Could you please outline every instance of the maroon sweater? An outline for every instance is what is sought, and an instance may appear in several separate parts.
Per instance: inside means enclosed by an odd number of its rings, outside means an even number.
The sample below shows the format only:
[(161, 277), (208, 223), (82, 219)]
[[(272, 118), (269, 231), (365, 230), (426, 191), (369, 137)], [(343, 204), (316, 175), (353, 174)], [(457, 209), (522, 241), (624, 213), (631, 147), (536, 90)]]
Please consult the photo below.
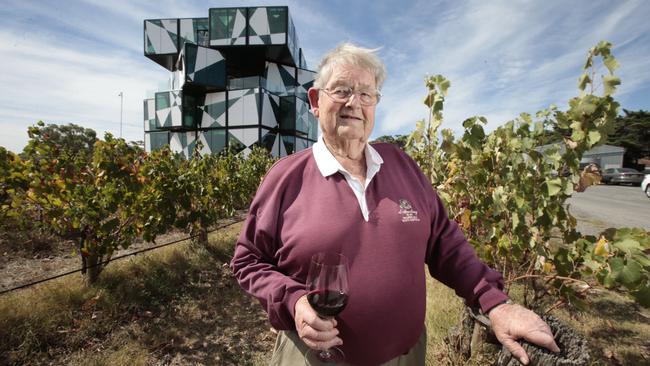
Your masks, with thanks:
[(508, 298), (502, 291), (503, 281), (501, 275), (480, 262), (456, 223), (448, 219), (445, 208), (429, 182), (412, 159), (392, 144), (373, 144), (384, 160), (380, 170), (366, 189), (366, 197), (370, 214), (367, 223), (363, 218), (355, 195), (340, 172), (325, 178), (319, 171), (310, 148), (280, 160), (268, 172), (257, 192), (237, 244), (231, 266), (241, 286), (261, 302), (268, 314), (271, 323), (277, 330), (295, 330), (293, 315), (296, 301), (306, 293), (305, 284), (311, 255), (320, 251), (340, 252), (348, 257), (350, 264), (348, 305), (337, 318), (347, 363), (359, 365), (378, 365), (408, 351), (417, 341), (423, 329), (425, 313), (425, 263), (432, 276), (452, 288), (469, 304), (486, 311)]

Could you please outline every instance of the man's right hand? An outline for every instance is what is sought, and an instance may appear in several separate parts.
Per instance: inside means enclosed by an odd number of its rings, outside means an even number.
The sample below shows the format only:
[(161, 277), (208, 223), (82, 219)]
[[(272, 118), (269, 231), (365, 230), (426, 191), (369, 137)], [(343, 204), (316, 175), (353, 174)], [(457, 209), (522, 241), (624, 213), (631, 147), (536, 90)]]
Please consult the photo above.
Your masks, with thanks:
[(295, 304), (295, 315), (294, 317), (296, 329), (301, 340), (310, 348), (320, 350), (324, 350), (343, 344), (341, 338), (337, 337), (339, 332), (336, 328), (337, 323), (334, 318), (326, 319), (319, 317), (315, 310), (308, 304), (307, 295), (303, 295)]

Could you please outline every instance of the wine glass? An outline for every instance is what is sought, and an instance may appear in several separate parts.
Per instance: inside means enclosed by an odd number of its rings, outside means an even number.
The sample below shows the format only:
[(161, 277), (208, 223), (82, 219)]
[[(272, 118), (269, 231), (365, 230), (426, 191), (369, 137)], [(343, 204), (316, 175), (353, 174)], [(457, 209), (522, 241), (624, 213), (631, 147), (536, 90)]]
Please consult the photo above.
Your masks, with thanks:
[[(344, 255), (336, 253), (323, 253), (314, 254), (311, 259), (306, 285), (308, 302), (321, 318), (331, 318), (336, 316), (345, 308), (348, 298), (348, 260)], [(306, 355), (306, 359), (312, 363), (332, 363), (341, 362), (345, 359), (345, 355), (341, 349), (335, 347), (323, 351), (309, 350)]]

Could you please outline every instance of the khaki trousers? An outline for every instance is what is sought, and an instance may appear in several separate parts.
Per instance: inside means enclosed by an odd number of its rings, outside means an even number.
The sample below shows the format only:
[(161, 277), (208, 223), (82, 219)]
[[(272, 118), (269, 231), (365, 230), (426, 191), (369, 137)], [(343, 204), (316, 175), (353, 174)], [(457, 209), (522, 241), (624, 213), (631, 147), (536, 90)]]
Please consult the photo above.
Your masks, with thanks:
[[(299, 338), (298, 334), (294, 331), (280, 331), (278, 334), (272, 358), (269, 365), (274, 366), (318, 366), (322, 364), (307, 364), (304, 355), (309, 349)], [(426, 329), (424, 329), (420, 338), (416, 344), (406, 353), (384, 363), (380, 366), (425, 366), (426, 348), (427, 339), (426, 334)], [(353, 366), (349, 364), (345, 363), (335, 365), (339, 366)]]

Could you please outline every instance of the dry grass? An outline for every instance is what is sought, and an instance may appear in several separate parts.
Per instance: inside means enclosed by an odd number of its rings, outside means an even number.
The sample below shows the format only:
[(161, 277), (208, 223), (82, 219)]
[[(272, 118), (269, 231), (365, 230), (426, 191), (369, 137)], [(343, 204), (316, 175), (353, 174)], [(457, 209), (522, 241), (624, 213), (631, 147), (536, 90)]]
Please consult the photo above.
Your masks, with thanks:
[(473, 356), (467, 361), (460, 356), (446, 343), (445, 338), (449, 335), (451, 328), (459, 326), (460, 320), (464, 305), (462, 300), (456, 295), (454, 291), (436, 280), (429, 280), (427, 286), (427, 308), (425, 321), (427, 329), (427, 353), (425, 362), (426, 366), (431, 366), (446, 365), (450, 366), (461, 365), (486, 365), (491, 364), (494, 359), (494, 355), (497, 350), (493, 345), (487, 344), (484, 345), (484, 351), (480, 352)]
[(641, 308), (630, 300), (614, 292), (602, 290), (591, 294), (591, 305), (584, 311), (577, 311), (573, 309), (561, 309), (553, 311), (551, 314), (561, 319), (586, 336), (589, 342), (594, 365), (650, 365), (650, 311)]
[(161, 364), (252, 365), (256, 360), (262, 360), (273, 345), (274, 337), (268, 330), (266, 318), (257, 302), (242, 292), (234, 281), (226, 262), (232, 253), (234, 241), (242, 225), (238, 224), (211, 235), (208, 248), (194, 248), (186, 244), (180, 244), (109, 265), (95, 286), (85, 287), (80, 277), (68, 277), (0, 298), (0, 364), (135, 365)]
[[(225, 264), (231, 255), (235, 238), (240, 229), (241, 223), (211, 235), (208, 248), (195, 248), (182, 244), (160, 250), (109, 265), (98, 284), (91, 288), (85, 287), (80, 277), (62, 278), (51, 283), (0, 297), (0, 364), (135, 365), (170, 364), (175, 365), (195, 364), (216, 365), (265, 365), (269, 360), (275, 337), (270, 331), (265, 315), (258, 303), (239, 288)], [(592, 307), (583, 312), (561, 309), (552, 313), (587, 336), (592, 348), (595, 365), (650, 365), (650, 313), (641, 310), (630, 301), (610, 292), (594, 294)], [(454, 292), (438, 282), (430, 281), (427, 287), (427, 311), (426, 318), (428, 351), (426, 365), (484, 365), (494, 358), (494, 347), (468, 361), (460, 360), (444, 341), (451, 327), (457, 325), (463, 305)]]
[[(593, 365), (650, 365), (650, 311), (641, 308), (630, 300), (614, 292), (602, 290), (591, 294), (591, 305), (583, 311), (571, 308), (555, 309), (551, 314), (568, 324), (586, 337), (590, 346)], [(442, 365), (483, 365), (490, 364), (499, 348), (486, 344), (484, 351), (467, 360), (460, 359), (444, 342), (450, 328), (458, 324), (463, 305), (452, 290), (433, 280), (427, 289), (427, 316), (426, 320), (428, 336), (427, 366)], [(521, 298), (520, 289), (515, 288), (511, 293), (515, 300)]]
[(447, 364), (451, 361), (449, 358), (450, 351), (444, 339), (447, 335), (450, 328), (458, 323), (462, 308), (462, 301), (455, 294), (453, 290), (436, 281), (427, 281), (427, 296), (426, 303), (427, 309), (425, 321), (427, 332), (427, 352), (426, 365), (429, 366)]

